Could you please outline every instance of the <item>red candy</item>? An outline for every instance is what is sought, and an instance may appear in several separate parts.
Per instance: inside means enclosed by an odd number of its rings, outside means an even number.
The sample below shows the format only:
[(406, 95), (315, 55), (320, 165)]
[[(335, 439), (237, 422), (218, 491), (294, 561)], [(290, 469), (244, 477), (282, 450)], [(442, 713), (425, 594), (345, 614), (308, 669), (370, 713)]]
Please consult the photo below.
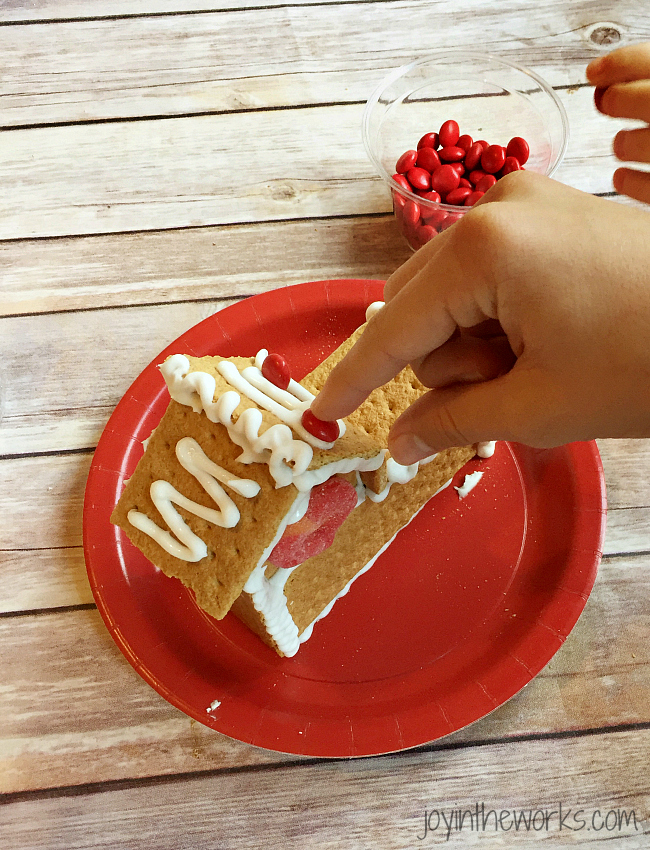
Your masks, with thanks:
[(463, 148), (456, 146), (447, 146), (439, 149), (439, 157), (441, 161), (448, 162), (458, 162), (463, 159), (465, 155), (465, 151)]
[(491, 174), (486, 174), (479, 180), (478, 180), (475, 187), (476, 191), (485, 192), (490, 188), (497, 182), (497, 178)]
[(272, 353), (268, 355), (263, 361), (261, 370), (263, 377), (279, 388), (285, 390), (288, 388), (290, 380), (290, 370), (286, 360), (281, 355)]
[(461, 135), (456, 143), (457, 146), (463, 148), (463, 150), (468, 151), (472, 147), (473, 143), (472, 136), (465, 134)]
[(512, 156), (507, 156), (504, 164), (500, 172), (500, 178), (514, 171), (521, 170), (521, 165), (519, 161), (516, 157)]
[(462, 178), (465, 172), (465, 168), (463, 163), (461, 162), (453, 162), (455, 163), (451, 163), (452, 167), (457, 171), (459, 178)]
[(468, 178), (462, 177), (461, 176), (459, 183), (459, 188), (462, 187), (472, 188), (472, 185)]
[(433, 226), (429, 224), (424, 224), (417, 228), (415, 236), (423, 245), (436, 235), (437, 232)]
[(453, 120), (446, 120), (440, 128), (438, 136), (440, 145), (444, 147), (447, 146), (455, 146), (460, 136), (459, 126), (457, 122)]
[(341, 476), (335, 475), (323, 483), (314, 487), (311, 492), (307, 511), (302, 519), (297, 522), (287, 526), (280, 540), (267, 558), (270, 563), (280, 568), (292, 568), (330, 547), (337, 530), (357, 504), (357, 494), (354, 486)]
[(440, 164), (440, 158), (437, 152), (431, 147), (423, 147), (418, 150), (416, 163), (418, 167), (422, 168), (430, 172), (434, 171)]
[(439, 192), (441, 195), (445, 195), (449, 192), (458, 187), (460, 178), (455, 168), (449, 164), (443, 164), (431, 175), (431, 188), (435, 191)]
[(425, 147), (429, 147), (435, 149), (439, 146), (438, 133), (432, 132), (424, 135), (419, 141), (417, 146), (418, 150)]
[(339, 436), (340, 429), (337, 420), (327, 421), (318, 419), (309, 409), (305, 409), (301, 418), (302, 425), (312, 436), (325, 442), (334, 442)]
[(474, 191), (470, 188), (460, 186), (448, 193), (445, 202), (452, 205), (462, 205), (467, 197)]
[(505, 162), (506, 156), (505, 148), (499, 145), (489, 145), (483, 152), (481, 158), (481, 166), (484, 171), (488, 173), (496, 173), (502, 168)]
[(397, 173), (392, 176), (393, 180), (404, 189), (408, 191), (412, 191), (412, 187), (404, 175)]
[(520, 165), (524, 165), (527, 161), (529, 157), (529, 144), (521, 137), (513, 137), (509, 142), (506, 149), (506, 156), (509, 157), (511, 156), (516, 157)]
[(422, 168), (416, 167), (412, 167), (406, 174), (406, 178), (414, 189), (427, 190), (431, 188), (431, 177), (429, 172)]
[(483, 196), (484, 192), (480, 191), (475, 191), (466, 197), (464, 204), (466, 206), (472, 206)]
[(447, 229), (462, 218), (462, 213), (449, 213), (440, 227), (440, 231), (443, 231)]
[(405, 174), (415, 165), (417, 157), (417, 152), (413, 150), (408, 150), (397, 161), (395, 169), (400, 174)]
[(404, 206), (402, 216), (403, 220), (406, 225), (410, 225), (412, 226), (419, 222), (420, 216), (420, 208), (416, 202), (408, 200)]
[(482, 178), (486, 176), (486, 172), (479, 169), (475, 169), (469, 173), (469, 179), (472, 184), (476, 185)]
[(439, 230), (442, 229), (442, 224), (446, 221), (448, 214), (444, 211), (440, 209), (435, 209), (437, 210), (428, 211), (424, 217), (425, 223)]
[[(434, 203), (441, 203), (441, 197), (439, 193), (435, 191), (430, 191), (421, 194), (422, 199)], [(423, 213), (424, 218), (424, 210)]]
[(465, 157), (465, 166), (468, 171), (474, 170), (479, 164), (484, 148), (481, 142), (474, 142), (468, 150)]

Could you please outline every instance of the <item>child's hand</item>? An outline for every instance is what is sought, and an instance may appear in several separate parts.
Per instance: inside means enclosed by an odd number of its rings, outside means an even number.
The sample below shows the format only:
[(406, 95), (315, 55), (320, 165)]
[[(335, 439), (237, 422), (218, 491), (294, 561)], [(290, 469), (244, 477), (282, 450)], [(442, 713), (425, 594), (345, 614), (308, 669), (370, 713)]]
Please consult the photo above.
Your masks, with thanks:
[(543, 448), (596, 437), (650, 437), (650, 214), (588, 195), (530, 172), (516, 172), (499, 181), (463, 219), (427, 244), (389, 278), (385, 288), (385, 303), (351, 351), (336, 367), (311, 407), (318, 418), (333, 419), (350, 414), (374, 388), (390, 380), (409, 362), (429, 391), (398, 419), (390, 434), (390, 449), (397, 462), (407, 464), (447, 447), (494, 439), (508, 439)]
[[(596, 107), (604, 114), (614, 117), (637, 119), (650, 124), (650, 42), (623, 47), (590, 63), (586, 71), (588, 80), (596, 86), (595, 97)], [(619, 131), (614, 140), (614, 154), (622, 161), (650, 163), (650, 127)], [(650, 174), (629, 168), (620, 168), (615, 171), (613, 179), (616, 191), (650, 204)]]

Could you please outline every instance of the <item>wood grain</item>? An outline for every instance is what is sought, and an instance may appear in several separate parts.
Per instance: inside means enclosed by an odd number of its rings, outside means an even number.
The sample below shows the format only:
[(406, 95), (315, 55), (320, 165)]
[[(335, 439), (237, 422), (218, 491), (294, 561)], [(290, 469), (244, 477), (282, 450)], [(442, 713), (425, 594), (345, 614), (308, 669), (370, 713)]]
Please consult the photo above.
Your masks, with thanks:
[[(543, 26), (531, 39), (529, 15), (518, 0), (506, 0), (498, 5), (471, 0), (456, 5), (454, 15), (445, 14), (444, 2), (421, 3), (414, 0), (391, 2), (377, 2), (302, 5), (246, 4), (203, 14), (131, 17), (125, 19), (80, 21), (46, 26), (6, 27), (3, 33), (3, 76), (0, 85), (0, 125), (7, 127), (46, 123), (263, 109), (310, 104), (364, 102), (388, 71), (424, 53), (421, 31), (435, 33), (435, 45), (452, 45), (456, 49), (485, 50), (485, 31), (499, 33), (490, 42), (490, 52), (534, 69), (554, 86), (585, 84), (584, 69), (589, 60), (603, 51), (587, 37), (595, 20), (593, 6), (582, 4), (549, 4)], [(616, 19), (625, 19), (634, 38), (650, 37), (650, 25), (637, 1), (625, 0), (616, 4)], [(500, 16), (508, 16), (508, 28), (499, 28)], [(96, 10), (102, 16), (108, 13), (104, 5)]]
[[(0, 153), (0, 239), (150, 230), (248, 222), (388, 212), (391, 202), (383, 181), (375, 175), (363, 147), (360, 130), (362, 104), (292, 110), (205, 116), (157, 121), (139, 121), (77, 126), (42, 127), (6, 133)], [(616, 122), (607, 122), (606, 129), (594, 115), (591, 89), (559, 92), (569, 109), (573, 133), (571, 147), (556, 174), (557, 179), (590, 192), (610, 192), (614, 160), (609, 148)], [(319, 152), (314, 149), (313, 139), (319, 138)]]
[[(111, 17), (123, 17), (157, 15), (165, 14), (180, 15), (198, 12), (205, 12), (206, 8), (218, 12), (231, 10), (286, 5), (286, 0), (212, 0), (209, 4), (202, 0), (102, 0), (98, 2), (94, 0), (4, 0), (0, 9), (0, 22), (12, 23), (24, 21), (37, 22), (49, 22), (82, 19), (99, 19)], [(310, 5), (314, 0), (291, 0), (291, 6)], [(324, 4), (340, 5), (341, 0), (319, 0)], [(345, 3), (368, 2), (368, 0), (344, 0)], [(389, 0), (375, 0), (375, 2), (384, 3)]]
[[(181, 847), (232, 848), (368, 848), (398, 849), (419, 846), (421, 835), (428, 843), (467, 847), (528, 846), (530, 841), (553, 847), (574, 846), (600, 834), (560, 831), (557, 813), (546, 829), (517, 838), (507, 832), (495, 834), (492, 817), (489, 831), (451, 833), (449, 842), (443, 830), (424, 836), (424, 815), (434, 809), (469, 808), (484, 801), (486, 809), (549, 809), (582, 809), (589, 819), (597, 808), (606, 815), (610, 809), (635, 810), (635, 822), (623, 826), (613, 838), (627, 850), (642, 850), (647, 844), (649, 804), (645, 766), (650, 756), (650, 733), (646, 730), (609, 735), (476, 746), (352, 762), (294, 765), (279, 768), (202, 776), (175, 783), (163, 782), (71, 796), (57, 796), (16, 802), (0, 811), (5, 839), (33, 849), (108, 846), (132, 848), (148, 845), (171, 850)], [(522, 776), (522, 765), (531, 766)]]
[[(584, 76), (585, 63), (609, 48), (589, 38), (597, 23), (612, 21), (617, 45), (650, 38), (647, 10), (638, 0), (486, 4), (480, 0), (457, 0), (452, 11), (440, 0), (229, 0), (5, 0), (0, 5), (3, 74), (0, 82), (0, 507), (0, 776), (2, 845), (10, 850), (93, 848), (400, 848), (426, 845), (513, 847), (540, 841), (551, 847), (591, 846), (610, 838), (627, 850), (645, 849), (650, 839), (650, 797), (646, 772), (650, 754), (650, 495), (648, 441), (600, 441), (610, 506), (604, 561), (584, 614), (558, 654), (522, 692), (483, 720), (421, 751), (353, 762), (310, 761), (260, 750), (215, 733), (173, 708), (142, 680), (118, 651), (93, 603), (83, 561), (81, 508), (93, 448), (114, 405), (143, 366), (182, 331), (239, 298), (291, 283), (341, 277), (384, 278), (410, 255), (394, 227), (387, 190), (369, 165), (360, 137), (360, 115), (367, 96), (388, 70), (427, 50), (450, 46), (489, 50), (535, 69), (555, 86), (569, 114), (572, 140), (557, 179), (592, 192), (611, 193), (611, 140), (620, 123), (596, 114)], [(548, 829), (521, 837), (492, 832), (422, 835), (425, 808), (469, 806), (481, 801), (495, 809), (529, 808), (635, 809), (639, 825), (613, 833)]]
[(384, 279), (412, 254), (398, 230), (391, 213), (372, 217), (347, 217), (329, 220), (289, 221), (171, 231), (70, 238), (61, 240), (24, 240), (0, 243), (0, 268), (3, 272), (0, 293), (0, 316), (103, 307), (240, 297), (296, 283), (341, 277)]
[[(0, 710), (3, 720), (0, 742), (0, 773), (3, 792), (171, 773), (180, 773), (281, 760), (278, 756), (240, 744), (197, 725), (170, 706), (136, 675), (111, 641), (96, 610), (75, 610), (0, 620), (0, 639), (4, 648), (1, 666)], [(505, 736), (551, 734), (585, 728), (599, 728), (623, 724), (650, 723), (650, 706), (647, 700), (650, 665), (648, 602), (650, 594), (650, 555), (606, 560), (601, 569), (597, 585), (576, 629), (544, 671), (519, 695), (483, 720), (445, 740), (454, 742), (496, 739)]]

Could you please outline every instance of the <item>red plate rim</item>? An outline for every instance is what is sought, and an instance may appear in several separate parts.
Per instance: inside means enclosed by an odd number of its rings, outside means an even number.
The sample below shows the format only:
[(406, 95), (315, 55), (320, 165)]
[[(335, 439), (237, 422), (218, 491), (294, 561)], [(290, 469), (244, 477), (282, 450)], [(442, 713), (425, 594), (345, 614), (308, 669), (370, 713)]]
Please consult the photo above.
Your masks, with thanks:
[[(553, 461), (578, 481), (571, 497), (577, 532), (568, 547), (562, 578), (535, 618), (522, 609), (514, 648), (488, 664), (480, 680), (462, 681), (462, 674), (452, 694), (440, 699), (434, 689), (403, 679), (405, 695), (403, 705), (387, 702), (384, 684), (375, 684), (376, 694), (364, 691), (364, 699), (376, 697), (381, 707), (374, 711), (357, 704), (361, 691), (352, 685), (335, 685), (352, 703), (348, 711), (343, 703), (330, 705), (331, 693), (324, 683), (311, 684), (314, 699), (324, 701), (311, 710), (298, 705), (293, 713), (291, 700), (275, 707), (273, 687), (286, 680), (291, 659), (278, 659), (266, 669), (253, 660), (245, 671), (259, 678), (255, 687), (268, 690), (266, 705), (249, 706), (250, 691), (244, 686), (234, 690), (219, 711), (211, 714), (204, 707), (210, 686), (191, 670), (186, 673), (187, 685), (181, 693), (173, 666), (184, 666), (167, 648), (139, 643), (138, 629), (115, 601), (107, 585), (124, 575), (124, 591), (132, 594), (123, 546), (126, 537), (107, 520), (121, 490), (127, 455), (139, 441), (138, 430), (155, 405), (163, 403), (166, 391), (157, 367), (166, 356), (180, 350), (200, 356), (214, 351), (215, 343), (231, 344), (233, 329), (251, 327), (260, 330), (277, 315), (289, 312), (296, 318), (314, 313), (353, 315), (358, 325), (368, 304), (382, 298), (383, 281), (348, 279), (310, 282), (255, 295), (227, 307), (187, 331), (161, 352), (141, 373), (115, 408), (98, 444), (91, 467), (84, 500), (83, 537), (88, 576), (97, 607), (113, 639), (135, 670), (166, 700), (201, 723), (238, 740), (275, 751), (298, 755), (337, 758), (384, 754), (427, 744), (483, 718), (520, 691), (553, 657), (577, 621), (591, 592), (602, 553), (605, 529), (606, 503), (604, 474), (596, 442), (578, 443), (543, 452), (544, 462)], [(531, 459), (536, 464), (536, 450), (507, 445), (517, 469)], [(238, 654), (231, 639), (227, 637), (221, 652)], [(480, 646), (482, 626), (473, 632), (473, 644)], [(488, 620), (485, 640), (495, 640)], [(181, 588), (181, 597), (186, 605), (189, 593)], [(454, 652), (448, 655), (448, 666), (454, 663)]]

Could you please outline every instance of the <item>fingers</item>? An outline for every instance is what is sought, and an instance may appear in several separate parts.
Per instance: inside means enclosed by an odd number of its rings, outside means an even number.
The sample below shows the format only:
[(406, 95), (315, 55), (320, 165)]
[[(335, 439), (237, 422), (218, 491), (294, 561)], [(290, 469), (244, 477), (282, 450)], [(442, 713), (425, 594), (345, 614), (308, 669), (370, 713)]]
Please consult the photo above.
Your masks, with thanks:
[(620, 168), (615, 171), (613, 178), (614, 188), (619, 194), (623, 194), (642, 202), (650, 204), (650, 173), (638, 171), (633, 169), (625, 168)]
[(440, 347), (429, 354), (417, 364), (412, 364), (416, 375), (425, 386), (439, 388), (458, 383), (479, 382), (493, 379), (506, 372), (514, 365), (515, 357), (505, 335), (484, 339), (464, 333), (453, 337)]
[(650, 42), (622, 47), (593, 61), (588, 65), (586, 72), (588, 81), (598, 87), (605, 88), (615, 84), (650, 78)]
[(612, 85), (605, 88), (597, 87), (595, 94), (595, 101), (597, 109), (602, 113), (612, 117), (638, 119), (650, 123), (650, 78), (632, 82)]
[[(359, 406), (374, 389), (390, 380), (408, 363), (414, 363), (442, 345), (453, 335), (457, 327), (472, 327), (492, 317), (488, 311), (495, 306), (489, 283), (479, 279), (484, 272), (466, 257), (468, 244), (480, 244), (486, 237), (486, 227), (480, 225), (485, 217), (470, 214), (437, 239), (446, 246), (445, 250), (433, 248), (428, 256), (429, 261), (413, 275), (371, 320), (360, 338), (347, 355), (334, 369), (312, 406), (312, 410), (318, 418), (329, 420), (346, 416)], [(480, 298), (475, 297), (474, 288), (483, 292)]]
[(448, 237), (446, 232), (438, 235), (427, 243), (403, 264), (388, 278), (384, 287), (384, 301), (388, 302), (422, 269), (429, 263), (438, 252)]
[(615, 137), (613, 147), (614, 152), (618, 159), (623, 161), (644, 162), (650, 162), (650, 128), (638, 128), (636, 129), (619, 131)]
[[(551, 410), (558, 410), (563, 405), (551, 401), (558, 396), (540, 376), (525, 369), (516, 368), (503, 377), (483, 383), (432, 390), (418, 400), (397, 420), (389, 436), (389, 448), (396, 462), (407, 465), (449, 447), (496, 439), (514, 440), (540, 447), (558, 445), (574, 436), (564, 432), (564, 417), (553, 417), (552, 422), (544, 423), (540, 408), (540, 397), (547, 401)], [(536, 423), (534, 432), (528, 423)]]
[[(445, 342), (454, 332), (456, 324), (447, 311), (442, 300), (435, 297), (435, 292), (425, 294), (425, 270), (421, 270), (371, 319), (362, 335), (344, 359), (333, 369), (320, 393), (312, 404), (312, 411), (319, 419), (330, 420), (344, 417), (356, 409), (375, 388), (388, 382), (409, 363), (418, 359)], [(425, 311), (422, 307), (430, 298), (430, 305)]]

